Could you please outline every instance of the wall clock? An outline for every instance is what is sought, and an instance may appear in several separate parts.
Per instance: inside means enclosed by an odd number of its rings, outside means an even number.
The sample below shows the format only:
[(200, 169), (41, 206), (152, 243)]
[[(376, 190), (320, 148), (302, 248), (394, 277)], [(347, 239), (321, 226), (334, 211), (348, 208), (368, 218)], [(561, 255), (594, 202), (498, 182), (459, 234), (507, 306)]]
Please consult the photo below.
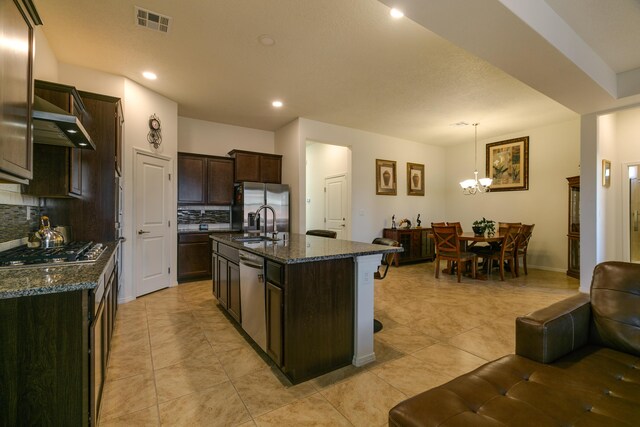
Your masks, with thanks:
[(149, 118), (149, 132), (147, 138), (148, 142), (153, 145), (154, 149), (158, 149), (162, 141), (161, 128), (161, 123), (159, 117), (154, 114)]

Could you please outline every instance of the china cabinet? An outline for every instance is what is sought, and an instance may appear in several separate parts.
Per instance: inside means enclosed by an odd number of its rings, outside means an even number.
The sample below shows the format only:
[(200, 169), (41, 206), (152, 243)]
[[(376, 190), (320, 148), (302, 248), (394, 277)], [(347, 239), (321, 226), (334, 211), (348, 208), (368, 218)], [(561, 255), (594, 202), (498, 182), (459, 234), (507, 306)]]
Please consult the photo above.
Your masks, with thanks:
[(577, 278), (580, 278), (580, 176), (575, 176), (567, 178), (568, 184), (568, 264), (567, 275)]

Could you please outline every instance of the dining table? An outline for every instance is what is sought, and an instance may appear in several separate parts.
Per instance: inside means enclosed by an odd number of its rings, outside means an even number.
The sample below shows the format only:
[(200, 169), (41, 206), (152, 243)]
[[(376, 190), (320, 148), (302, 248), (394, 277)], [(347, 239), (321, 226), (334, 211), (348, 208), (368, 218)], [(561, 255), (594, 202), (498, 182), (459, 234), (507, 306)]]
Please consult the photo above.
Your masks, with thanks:
[[(486, 234), (478, 235), (472, 232), (464, 232), (458, 235), (458, 239), (463, 243), (463, 247), (461, 247), (461, 251), (467, 251), (470, 242), (481, 243), (502, 243), (506, 237), (506, 234), (496, 233), (490, 235)], [(479, 273), (477, 273), (475, 278), (479, 280), (487, 280), (487, 276)], [(441, 271), (446, 274), (450, 274), (449, 268), (445, 268)], [(431, 232), (428, 237), (433, 238), (433, 234)]]

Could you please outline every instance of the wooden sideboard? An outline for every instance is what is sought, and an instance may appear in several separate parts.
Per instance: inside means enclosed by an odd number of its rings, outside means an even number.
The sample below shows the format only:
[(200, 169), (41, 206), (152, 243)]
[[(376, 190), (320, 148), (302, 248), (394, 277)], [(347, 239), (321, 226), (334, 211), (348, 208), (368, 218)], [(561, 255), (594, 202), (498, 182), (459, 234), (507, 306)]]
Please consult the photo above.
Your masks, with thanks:
[(392, 239), (398, 241), (404, 249), (403, 252), (395, 255), (395, 265), (411, 262), (432, 261), (435, 259), (435, 245), (433, 239), (429, 237), (430, 228), (398, 228), (394, 229), (388, 228), (383, 229), (383, 237)]

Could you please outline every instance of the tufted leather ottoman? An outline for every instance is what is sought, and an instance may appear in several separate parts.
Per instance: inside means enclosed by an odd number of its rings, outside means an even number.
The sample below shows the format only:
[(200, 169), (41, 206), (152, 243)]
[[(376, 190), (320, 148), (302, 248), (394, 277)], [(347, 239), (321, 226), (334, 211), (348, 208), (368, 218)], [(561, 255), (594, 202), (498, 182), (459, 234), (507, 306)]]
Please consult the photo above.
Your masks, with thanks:
[(594, 272), (591, 295), (578, 295), (516, 320), (516, 354), (503, 357), (443, 385), (419, 394), (400, 403), (389, 412), (389, 426), (640, 426), (640, 265), (611, 262), (598, 265)]

